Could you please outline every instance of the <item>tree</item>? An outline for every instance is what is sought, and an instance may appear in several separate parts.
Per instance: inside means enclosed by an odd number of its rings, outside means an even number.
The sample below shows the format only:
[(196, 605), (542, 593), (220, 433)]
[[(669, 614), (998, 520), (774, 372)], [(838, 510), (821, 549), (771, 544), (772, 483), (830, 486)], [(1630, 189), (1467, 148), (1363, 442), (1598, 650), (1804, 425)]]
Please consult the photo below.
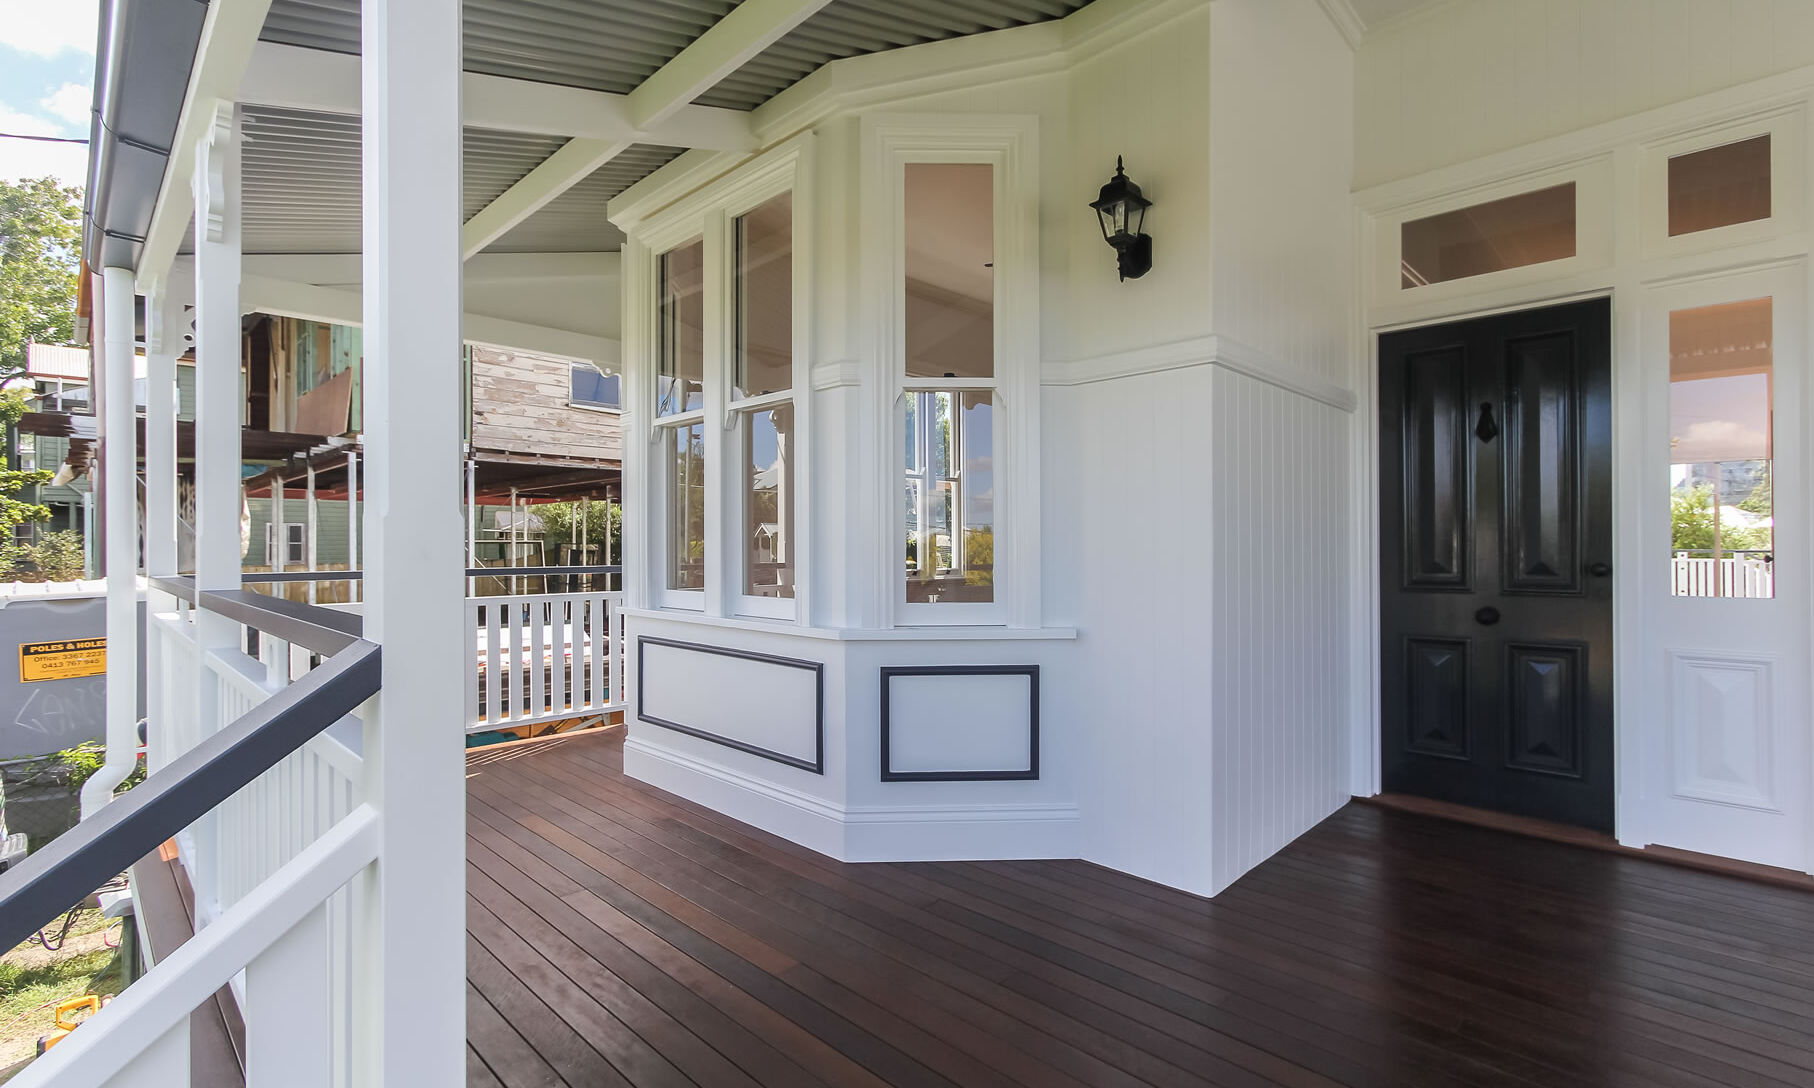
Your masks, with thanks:
[[(583, 531), (587, 542), (600, 550), (608, 532), (611, 543), (609, 552), (615, 563), (622, 555), (621, 535), (622, 523), (621, 505), (596, 500), (590, 504)], [(553, 555), (554, 546), (578, 541), (576, 526), (583, 503), (571, 502), (540, 505), (533, 509), (541, 524), (541, 536)]]
[[(1674, 489), (1671, 496), (1672, 550), (1711, 554), (1715, 550), (1714, 490), (1711, 485), (1704, 485)], [(1718, 534), (1718, 548), (1724, 552), (1767, 550), (1771, 547), (1771, 532), (1767, 526), (1745, 526), (1721, 524)]]
[(23, 372), (30, 342), (65, 344), (73, 341), (81, 239), (81, 191), (61, 186), (53, 177), (0, 183), (0, 379)]
[[(46, 470), (15, 470), (10, 467), (10, 450), (0, 450), (0, 572), (11, 571), (20, 557), (18, 549), (14, 543), (16, 527), (24, 523), (48, 521), (51, 513), (46, 506), (25, 502), (12, 496), (27, 486), (47, 484), (52, 478), (53, 472)], [(23, 390), (0, 390), (0, 436), (9, 435), (28, 408)]]

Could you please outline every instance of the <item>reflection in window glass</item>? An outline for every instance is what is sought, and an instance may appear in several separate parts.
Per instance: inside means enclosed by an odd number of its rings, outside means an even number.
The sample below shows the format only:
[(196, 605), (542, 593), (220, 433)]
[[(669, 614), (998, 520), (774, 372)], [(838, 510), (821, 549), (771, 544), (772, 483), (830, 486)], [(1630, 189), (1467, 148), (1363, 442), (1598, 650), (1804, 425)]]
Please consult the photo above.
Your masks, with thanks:
[(663, 254), (659, 259), (659, 279), (657, 415), (665, 416), (703, 408), (703, 256), (703, 242), (697, 241)]
[(793, 407), (789, 403), (769, 410), (748, 412), (744, 423), (745, 507), (745, 595), (788, 599), (794, 597), (794, 506), (796, 498), (793, 464)]
[(1672, 593), (1676, 596), (1768, 598), (1774, 596), (1772, 300), (1767, 298), (1672, 312), (1670, 316), (1671, 553)]
[(990, 392), (909, 392), (904, 410), (908, 445), (904, 494), (906, 508), (905, 571), (908, 603), (993, 602), (994, 560), (993, 398)]
[(1401, 287), (1406, 289), (1566, 258), (1576, 254), (1576, 186), (1571, 183), (1497, 200), (1409, 222), (1401, 225)]
[(792, 211), (790, 194), (780, 194), (735, 220), (736, 272), (735, 294), (737, 338), (733, 398), (738, 400), (789, 390), (792, 380)]
[(614, 374), (607, 375), (589, 364), (573, 364), (570, 369), (570, 404), (590, 407), (616, 409), (620, 407), (620, 378)]
[(1771, 211), (1771, 142), (1768, 133), (1754, 138), (1673, 157), (1668, 160), (1668, 232), (1671, 237), (1770, 217)]
[(905, 258), (905, 373), (909, 378), (988, 377), (993, 376), (994, 317), (993, 304), (994, 264), (993, 167), (987, 164), (917, 163), (905, 165), (904, 228)]
[(701, 590), (705, 584), (705, 489), (706, 473), (703, 424), (697, 423), (690, 426), (670, 428), (667, 433), (668, 461), (667, 511), (669, 522), (667, 536), (667, 586), (672, 590)]

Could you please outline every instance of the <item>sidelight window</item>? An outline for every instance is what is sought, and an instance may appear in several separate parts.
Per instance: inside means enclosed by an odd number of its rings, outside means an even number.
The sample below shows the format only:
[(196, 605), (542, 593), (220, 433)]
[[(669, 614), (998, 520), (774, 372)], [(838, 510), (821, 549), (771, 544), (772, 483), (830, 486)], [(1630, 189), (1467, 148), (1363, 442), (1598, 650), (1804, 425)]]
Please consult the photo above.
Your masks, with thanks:
[(1670, 487), (1672, 592), (1674, 596), (1764, 598), (1774, 597), (1775, 547), (1773, 485), (1773, 300), (1765, 298), (1674, 311), (1670, 315)]
[(903, 538), (904, 602), (910, 606), (995, 603), (996, 408), (994, 226), (994, 167), (986, 163), (909, 163), (904, 166), (904, 345), (900, 423), (903, 438)]
[(795, 595), (796, 558), (796, 416), (792, 392), (794, 356), (793, 213), (791, 193), (778, 194), (735, 218), (732, 224), (735, 339), (730, 394), (742, 478), (741, 493), (741, 612), (788, 615), (775, 609), (774, 602), (790, 602)]

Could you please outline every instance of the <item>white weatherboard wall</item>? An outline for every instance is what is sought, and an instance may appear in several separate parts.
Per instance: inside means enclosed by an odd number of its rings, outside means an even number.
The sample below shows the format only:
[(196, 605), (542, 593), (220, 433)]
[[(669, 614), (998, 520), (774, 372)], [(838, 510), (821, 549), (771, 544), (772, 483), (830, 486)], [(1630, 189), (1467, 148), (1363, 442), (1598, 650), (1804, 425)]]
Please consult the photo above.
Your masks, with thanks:
[[(635, 718), (625, 752), (627, 772), (843, 859), (1079, 857), (1209, 895), (1347, 800), (1347, 473), (1350, 413), (1350, 50), (1315, 0), (1103, 0), (1058, 23), (837, 62), (756, 114), (768, 144), (811, 131), (811, 198), (795, 206), (811, 222), (810, 561), (801, 578), (808, 603), (794, 625), (647, 607), (659, 594), (632, 584), (629, 633), (812, 661), (824, 666), (824, 774)], [(1029, 627), (886, 629), (877, 495), (899, 495), (863, 270), (873, 267), (861, 169), (869, 135), (897, 113), (915, 125), (948, 114), (957, 133), (1016, 117), (1037, 123), (1039, 392), (1031, 405), (1007, 397), (1004, 409), (1037, 419), (1037, 524), (1028, 527), (1041, 571)], [(883, 669), (1039, 665), (1039, 776), (1033, 781), (884, 781), (880, 721)], [(1021, 677), (913, 675), (891, 680), (891, 772), (1010, 770), (1025, 766), (1031, 721)], [(646, 674), (640, 698), (687, 708), (704, 731), (799, 740), (798, 732), (745, 709), (766, 682), (728, 683), (738, 666), (699, 653)], [(1155, 270), (1122, 284), (1088, 204), (1121, 155), (1152, 201)], [(646, 418), (652, 360), (638, 326), (646, 266), (626, 255), (627, 487), (654, 499)], [(614, 219), (636, 239), (641, 215), (665, 216), (738, 177), (735, 158), (686, 155), (612, 205)], [(653, 690), (659, 683), (691, 685), (685, 699)], [(631, 579), (653, 576), (653, 565), (636, 560)]]
[(1814, 5), (1802, 0), (1449, 0), (1369, 31), (1356, 54), (1356, 189), (1476, 158), (1814, 63)]

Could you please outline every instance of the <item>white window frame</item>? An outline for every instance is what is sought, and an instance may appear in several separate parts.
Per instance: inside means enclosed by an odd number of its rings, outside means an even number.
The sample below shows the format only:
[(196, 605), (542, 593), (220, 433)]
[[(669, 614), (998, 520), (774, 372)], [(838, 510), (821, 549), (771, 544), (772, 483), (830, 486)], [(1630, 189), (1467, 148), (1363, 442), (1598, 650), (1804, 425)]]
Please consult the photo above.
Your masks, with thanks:
[[(641, 397), (636, 409), (648, 412), (649, 455), (643, 475), (649, 500), (649, 600), (653, 607), (694, 611), (717, 617), (736, 616), (804, 623), (809, 615), (811, 487), (809, 372), (812, 238), (810, 188), (812, 135), (806, 132), (770, 150), (641, 223), (633, 224), (625, 259), (634, 259), (648, 288), (633, 301), (647, 327), (642, 336), (649, 386), (623, 395)], [(793, 193), (793, 366), (789, 391), (734, 401), (730, 392), (735, 362), (734, 227), (736, 217), (785, 192)], [(755, 597), (744, 594), (743, 475), (740, 426), (749, 413), (789, 402), (795, 407), (794, 598)], [(659, 417), (660, 256), (697, 239), (704, 246), (704, 405), (698, 410)], [(706, 586), (703, 591), (668, 589), (669, 463), (673, 429), (703, 423), (706, 467), (705, 556)]]
[[(617, 415), (621, 414), (624, 396), (624, 385), (621, 375), (616, 375), (595, 363), (584, 360), (569, 360), (569, 385), (567, 405), (571, 409)], [(619, 400), (616, 406), (611, 406), (580, 402), (573, 400), (572, 371), (581, 367), (593, 370), (605, 377), (617, 376), (619, 380)]]
[[(1643, 259), (1651, 260), (1699, 255), (1722, 248), (1773, 240), (1800, 231), (1803, 222), (1805, 161), (1803, 136), (1807, 114), (1804, 104), (1797, 103), (1737, 122), (1705, 126), (1650, 142), (1643, 147), (1643, 172), (1639, 189)], [(1733, 144), (1764, 135), (1770, 136), (1771, 214), (1766, 218), (1722, 226), (1671, 237), (1668, 232), (1668, 163), (1674, 157)]]
[[(1039, 495), (1039, 179), (1036, 117), (1019, 115), (925, 115), (883, 114), (865, 119), (863, 178), (863, 281), (877, 375), (879, 435), (888, 445), (876, 461), (887, 472), (877, 489), (876, 525), (891, 527), (877, 543), (875, 561), (883, 626), (1001, 626), (1030, 628), (1040, 626)], [(995, 280), (993, 377), (909, 379), (906, 374), (905, 169), (909, 163), (976, 163), (993, 167)], [(906, 600), (905, 398), (918, 392), (989, 392), (992, 396), (994, 577), (992, 602), (913, 603)]]
[[(1385, 211), (1377, 218), (1369, 279), (1372, 306), (1389, 323), (1399, 320), (1399, 313), (1464, 311), (1471, 296), (1490, 296), (1518, 286), (1547, 283), (1613, 266), (1615, 242), (1613, 207), (1614, 174), (1612, 157), (1603, 155), (1557, 168), (1533, 171), (1491, 183), (1450, 192)], [(1405, 223), (1571, 183), (1575, 183), (1576, 217), (1575, 255), (1569, 257), (1406, 288), (1401, 286), (1402, 230)]]
[[(652, 452), (651, 498), (652, 527), (656, 541), (656, 562), (650, 564), (653, 598), (659, 607), (703, 611), (716, 587), (714, 564), (717, 534), (714, 522), (714, 492), (722, 487), (713, 456), (713, 428), (704, 425), (711, 409), (714, 331), (713, 282), (710, 241), (695, 230), (681, 232), (681, 237), (650, 247), (649, 262), (651, 336), (649, 340), (651, 385), (647, 392)], [(703, 344), (701, 408), (665, 415), (658, 414), (663, 380), (659, 370), (661, 346), (660, 316), (662, 259), (669, 253), (697, 243), (702, 246)], [(704, 463), (706, 475), (703, 537), (705, 586), (703, 590), (672, 588), (672, 541), (670, 537), (673, 458), (670, 447), (679, 431), (690, 429), (701, 425), (705, 443)]]
[[(800, 454), (805, 445), (801, 390), (807, 387), (810, 359), (802, 349), (807, 335), (806, 309), (811, 282), (808, 272), (810, 206), (804, 200), (798, 154), (792, 154), (757, 169), (723, 197), (723, 308), (725, 341), (719, 378), (725, 397), (726, 454), (721, 461), (727, 468), (727, 520), (735, 546), (727, 550), (730, 606), (736, 615), (792, 621), (798, 618), (802, 575), (800, 545), (809, 529), (799, 499), (810, 470)], [(791, 333), (792, 365), (789, 390), (735, 400), (737, 281), (735, 232), (737, 219), (783, 193), (792, 200)], [(795, 490), (792, 546), (795, 596), (786, 598), (756, 596), (743, 592), (748, 580), (747, 496), (743, 434), (753, 414), (780, 406), (793, 407), (794, 433), (790, 452)]]
[(277, 570), (280, 565), (277, 561), (277, 538), (281, 534), (287, 538), (282, 567), (302, 566), (306, 564), (307, 526), (304, 522), (284, 523), (266, 522), (265, 547), (266, 566)]

